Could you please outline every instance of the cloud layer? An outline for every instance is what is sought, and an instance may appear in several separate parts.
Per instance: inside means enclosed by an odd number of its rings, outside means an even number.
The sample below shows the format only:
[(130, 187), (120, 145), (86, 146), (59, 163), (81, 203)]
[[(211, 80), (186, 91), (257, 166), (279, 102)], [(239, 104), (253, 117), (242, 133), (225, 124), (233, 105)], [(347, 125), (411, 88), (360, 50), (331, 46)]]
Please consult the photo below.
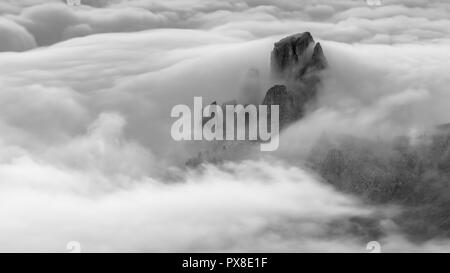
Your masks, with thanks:
[[(364, 1), (218, 1), (86, 1), (82, 7), (70, 7), (60, 1), (3, 1), (0, 5), (0, 162), (0, 251), (65, 251), (65, 243), (79, 240), (86, 251), (363, 251), (367, 240), (379, 239), (386, 251), (448, 251), (448, 243), (432, 241), (419, 245), (408, 241), (389, 219), (400, 208), (383, 208), (364, 206), (357, 198), (336, 192), (305, 167), (303, 162), (317, 138), (326, 133), (345, 133), (372, 138), (414, 134), (424, 128), (447, 121), (450, 98), (446, 89), (449, 83), (450, 7), (447, 1), (383, 1), (384, 5), (376, 8), (367, 6)], [(185, 168), (185, 162), (204, 149), (197, 143), (177, 143), (170, 138), (170, 109), (177, 104), (192, 105), (194, 96), (203, 96), (204, 100), (223, 102), (242, 97), (240, 93), (242, 82), (249, 69), (259, 69), (261, 92), (271, 87), (269, 72), (269, 55), (275, 41), (286, 35), (309, 30), (323, 45), (331, 68), (325, 73), (317, 109), (282, 134), (279, 151), (269, 156), (251, 153), (245, 161), (228, 162), (223, 166), (207, 165), (196, 171)], [(355, 218), (372, 220), (382, 234), (357, 236), (351, 233)]]
[(21, 51), (37, 46), (46, 46), (75, 37), (80, 37), (98, 33), (129, 32), (162, 28), (175, 28), (207, 30), (229, 36), (247, 39), (260, 38), (276, 34), (296, 32), (300, 29), (309, 29), (318, 38), (342, 42), (389, 43), (404, 43), (425, 40), (447, 39), (450, 22), (448, 18), (450, 7), (447, 1), (402, 1), (396, 0), (384, 1), (382, 6), (378, 7), (369, 6), (365, 1), (347, 0), (333, 1), (312, 1), (308, 0), (298, 1), (223, 1), (215, 0), (203, 1), (191, 0), (182, 2), (177, 0), (161, 1), (141, 1), (137, 0), (123, 1), (82, 1), (83, 5), (78, 7), (69, 6), (63, 1), (22, 1), (7, 1), (0, 6), (3, 21), (1, 29), (10, 29), (13, 25), (16, 33), (7, 44), (0, 47), (1, 51)]

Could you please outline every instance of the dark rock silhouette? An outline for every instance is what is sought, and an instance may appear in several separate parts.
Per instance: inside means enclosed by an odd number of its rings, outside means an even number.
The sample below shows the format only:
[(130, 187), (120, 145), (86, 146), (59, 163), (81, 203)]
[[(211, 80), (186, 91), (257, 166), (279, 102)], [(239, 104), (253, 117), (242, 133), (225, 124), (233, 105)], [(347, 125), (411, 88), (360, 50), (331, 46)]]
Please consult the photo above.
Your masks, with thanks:
[[(320, 43), (316, 43), (309, 32), (305, 32), (287, 37), (274, 44), (274, 48), (271, 54), (271, 74), (275, 85), (267, 91), (261, 105), (268, 105), (268, 121), (272, 120), (270, 114), (272, 105), (279, 105), (279, 129), (281, 130), (289, 125), (305, 116), (308, 107), (314, 105), (321, 82), (321, 73), (328, 65)], [(190, 167), (195, 167), (205, 162), (216, 163), (226, 160), (237, 160), (240, 158), (245, 158), (251, 151), (251, 141), (246, 140), (244, 141), (213, 141), (205, 151), (198, 154), (197, 157), (192, 158), (185, 164)], [(260, 79), (259, 71), (255, 69), (250, 69), (247, 73), (242, 90), (244, 93), (239, 101), (231, 101), (219, 105), (215, 101), (210, 105), (218, 105), (224, 111), (227, 105), (232, 105), (252, 103), (259, 93), (259, 83)], [(214, 116), (202, 119), (204, 124)], [(246, 125), (248, 125), (248, 115), (246, 115)], [(236, 130), (236, 113), (235, 115), (235, 132)], [(270, 130), (270, 121), (267, 126)], [(246, 136), (248, 129), (246, 126)]]
[[(261, 105), (268, 105), (268, 120), (271, 120), (270, 113), (270, 105), (279, 105), (279, 124), (281, 129), (300, 119), (305, 115), (307, 107), (315, 102), (317, 95), (317, 91), (321, 81), (321, 76), (320, 72), (327, 67), (327, 62), (320, 44), (315, 42), (310, 32), (300, 33), (285, 38), (276, 43), (271, 54), (271, 73), (274, 81), (279, 83), (270, 88), (266, 93)], [(259, 71), (255, 69), (250, 69), (246, 76), (252, 79), (249, 89), (255, 88), (259, 88)], [(237, 101), (225, 102), (220, 106), (224, 112), (226, 105), (238, 105)], [(214, 116), (202, 119), (204, 124)], [(246, 105), (247, 103), (239, 101), (240, 104)], [(218, 105), (214, 101), (211, 105)], [(251, 90), (252, 92), (256, 93), (259, 91)]]
[(279, 116), (280, 128), (290, 123), (298, 118), (299, 112), (295, 109), (299, 108), (295, 104), (294, 97), (290, 96), (285, 85), (275, 85), (267, 91), (266, 95), (261, 105), (268, 105), (268, 120), (272, 120), (270, 115), (271, 111), (270, 106), (273, 105), (280, 105), (279, 112)]
[(282, 39), (274, 45), (274, 48), (271, 54), (271, 64), (272, 74), (277, 78), (297, 78), (299, 72), (307, 62), (307, 60), (312, 56), (312, 50), (311, 46), (314, 42), (313, 38), (309, 32), (304, 32), (306, 33), (293, 35)]
[(278, 83), (267, 92), (263, 101), (264, 105), (279, 105), (280, 109), (280, 129), (303, 117), (307, 106), (313, 104), (317, 96), (317, 91), (321, 81), (320, 72), (325, 69), (328, 65), (320, 43), (316, 43), (309, 32), (305, 32), (287, 37), (274, 44), (274, 48), (271, 54), (271, 73), (274, 81)]
[(315, 70), (321, 70), (325, 69), (328, 65), (320, 43), (317, 43), (315, 46), (311, 60), (310, 65), (310, 67), (315, 68)]

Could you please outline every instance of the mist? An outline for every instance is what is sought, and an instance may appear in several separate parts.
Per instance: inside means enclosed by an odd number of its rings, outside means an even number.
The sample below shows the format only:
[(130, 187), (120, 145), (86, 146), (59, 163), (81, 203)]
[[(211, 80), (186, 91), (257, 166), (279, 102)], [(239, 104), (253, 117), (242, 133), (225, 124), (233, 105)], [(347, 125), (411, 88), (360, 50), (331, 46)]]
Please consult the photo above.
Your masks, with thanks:
[[(406, 209), (395, 204), (373, 204), (350, 192), (343, 192), (329, 183), (308, 162), (314, 147), (323, 135), (335, 140), (343, 135), (372, 140), (390, 141), (400, 136), (417, 136), (439, 124), (448, 123), (450, 97), (446, 89), (449, 83), (449, 4), (445, 1), (385, 1), (382, 7), (368, 7), (364, 1), (155, 1), (84, 1), (82, 7), (70, 7), (62, 1), (24, 1), (4, 1), (0, 6), (0, 196), (0, 251), (66, 252), (67, 241), (79, 241), (86, 252), (111, 251), (176, 252), (228, 251), (283, 252), (365, 252), (368, 241), (378, 240), (386, 252), (420, 251), (447, 252), (450, 244), (446, 238), (430, 238), (420, 241), (412, 240), (393, 219)], [(226, 159), (217, 164), (206, 162), (195, 168), (187, 166), (187, 162), (210, 147), (209, 143), (175, 142), (170, 135), (172, 107), (179, 104), (192, 105), (194, 96), (202, 96), (205, 103), (223, 103), (237, 99), (243, 103), (262, 101), (266, 92), (273, 84), (270, 74), (270, 53), (275, 42), (288, 35), (310, 30), (316, 40), (321, 42), (330, 67), (323, 73), (316, 106), (303, 118), (281, 132), (279, 149), (272, 153), (262, 153), (252, 146), (242, 149), (241, 153), (222, 155)], [(261, 92), (248, 96), (245, 92), (249, 84)]]

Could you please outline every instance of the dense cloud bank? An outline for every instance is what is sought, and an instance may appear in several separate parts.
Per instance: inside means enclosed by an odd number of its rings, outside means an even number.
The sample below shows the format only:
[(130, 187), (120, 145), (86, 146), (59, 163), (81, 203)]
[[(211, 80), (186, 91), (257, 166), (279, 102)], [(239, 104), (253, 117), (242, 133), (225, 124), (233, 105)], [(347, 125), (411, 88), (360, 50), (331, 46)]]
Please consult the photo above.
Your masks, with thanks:
[(342, 42), (385, 43), (405, 43), (426, 40), (437, 40), (448, 37), (450, 22), (448, 14), (450, 7), (448, 1), (395, 1), (384, 1), (384, 5), (377, 7), (369, 6), (364, 0), (316, 1), (224, 1), (220, 0), (199, 1), (195, 0), (181, 1), (170, 0), (158, 1), (106, 1), (84, 0), (82, 6), (77, 7), (69, 6), (63, 0), (45, 1), (8, 1), (0, 3), (0, 12), (3, 18), (0, 27), (2, 34), (1, 51), (22, 51), (38, 46), (45, 46), (75, 37), (80, 37), (98, 33), (129, 32), (162, 28), (176, 28), (206, 30), (241, 39), (251, 39), (286, 33), (296, 32), (300, 29), (306, 29), (314, 33), (318, 38)]
[[(67, 241), (80, 241), (87, 251), (364, 251), (367, 241), (380, 240), (385, 251), (449, 251), (447, 240), (430, 239), (419, 244), (411, 242), (391, 219), (403, 209), (395, 206), (369, 206), (354, 196), (339, 193), (306, 166), (305, 161), (318, 139), (325, 134), (348, 134), (367, 139), (392, 139), (400, 135), (416, 136), (437, 124), (449, 122), (449, 43), (450, 7), (447, 1), (384, 1), (382, 7), (370, 7), (361, 1), (87, 1), (80, 7), (70, 7), (60, 1), (3, 1), (0, 5), (0, 99), (0, 251), (64, 251)], [(320, 92), (317, 109), (281, 133), (280, 150), (271, 154), (250, 153), (244, 161), (228, 162), (218, 166), (206, 165), (197, 170), (186, 169), (185, 163), (203, 148), (196, 144), (174, 142), (170, 136), (170, 109), (177, 104), (192, 105), (194, 96), (202, 96), (205, 101), (225, 102), (239, 97), (243, 78), (250, 68), (259, 69), (261, 93), (270, 88), (269, 55), (275, 41), (286, 35), (309, 30), (322, 44), (329, 63)], [(360, 225), (376, 232), (355, 233)]]

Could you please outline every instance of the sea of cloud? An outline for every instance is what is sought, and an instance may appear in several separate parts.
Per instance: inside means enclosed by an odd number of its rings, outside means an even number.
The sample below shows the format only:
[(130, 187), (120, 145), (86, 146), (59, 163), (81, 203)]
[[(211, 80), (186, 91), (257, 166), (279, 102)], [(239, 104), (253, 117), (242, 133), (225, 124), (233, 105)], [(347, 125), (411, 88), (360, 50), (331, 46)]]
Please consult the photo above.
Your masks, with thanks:
[[(412, 134), (436, 124), (448, 122), (450, 43), (450, 4), (445, 1), (384, 1), (381, 7), (368, 7), (364, 1), (273, 1), (269, 0), (227, 1), (210, 0), (166, 1), (82, 1), (85, 5), (73, 8), (60, 1), (21, 0), (0, 2), (0, 245), (0, 251), (65, 251), (67, 241), (79, 241), (85, 251), (366, 251), (365, 242), (347, 230), (332, 236), (329, 228), (334, 222), (377, 215), (385, 234), (380, 240), (385, 251), (446, 251), (449, 244), (444, 241), (415, 245), (399, 233), (388, 216), (398, 209), (367, 207), (354, 197), (339, 193), (321, 181), (319, 177), (302, 166), (302, 158), (306, 156), (317, 138), (325, 132), (346, 133), (367, 137), (392, 137), (402, 134)], [(173, 141), (170, 136), (170, 109), (178, 103), (192, 105), (194, 96), (202, 96), (205, 101), (225, 102), (239, 97), (241, 79), (250, 68), (260, 69), (261, 100), (271, 84), (269, 74), (269, 55), (274, 43), (286, 35), (309, 30), (323, 45), (330, 67), (325, 73), (317, 109), (282, 133), (279, 151), (269, 156), (254, 155), (242, 162), (229, 162), (222, 166), (207, 165), (197, 170), (186, 169), (184, 163), (199, 152), (193, 145)]]

